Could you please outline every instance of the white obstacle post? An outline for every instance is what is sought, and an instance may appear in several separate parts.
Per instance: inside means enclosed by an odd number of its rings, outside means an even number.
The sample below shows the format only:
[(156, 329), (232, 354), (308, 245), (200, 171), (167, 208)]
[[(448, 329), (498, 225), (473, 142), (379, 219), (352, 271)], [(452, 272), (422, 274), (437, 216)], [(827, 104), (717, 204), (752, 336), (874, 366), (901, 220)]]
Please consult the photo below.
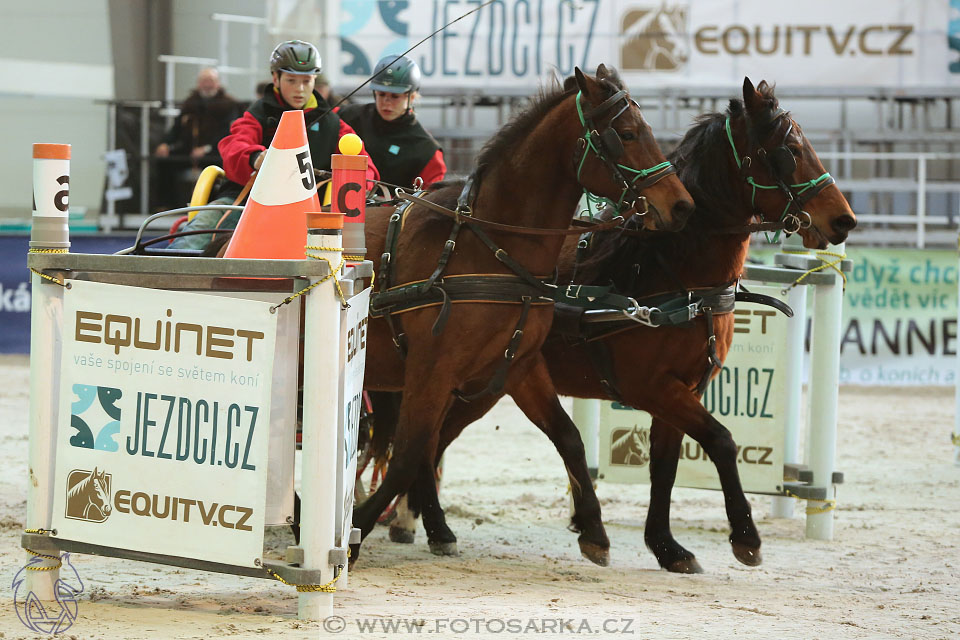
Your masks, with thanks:
[[(303, 499), (301, 506), (301, 544), (304, 554), (303, 568), (321, 570), (321, 579), (324, 584), (334, 580), (334, 567), (330, 564), (329, 555), (335, 536), (336, 503), (340, 498), (336, 495), (338, 463), (337, 452), (337, 428), (339, 415), (340, 303), (335, 286), (340, 273), (335, 273), (313, 289), (306, 299), (304, 342), (304, 386), (302, 454), (300, 474)], [(333, 592), (304, 592), (298, 595), (298, 617), (302, 619), (324, 619), (333, 615)], [(341, 242), (340, 234), (332, 236), (322, 230), (310, 228), (308, 232), (308, 246), (339, 247)], [(315, 250), (311, 252), (328, 260), (333, 270), (340, 264), (341, 252)], [(312, 277), (311, 284), (320, 279)]]
[[(56, 328), (62, 321), (62, 288), (44, 281), (37, 273), (31, 275), (31, 350), (29, 424), (29, 457), (26, 530), (49, 529), (54, 487), (54, 465), (50, 452), (54, 450), (59, 388), (59, 343), (49, 338), (60, 333)], [(70, 247), (68, 225), (70, 144), (35, 144), (33, 148), (33, 205), (30, 252), (67, 252)], [(59, 569), (27, 571), (27, 589), (41, 600), (50, 601), (56, 599), (55, 585), (59, 578)], [(56, 566), (53, 562), (44, 559), (38, 567)]]
[[(802, 427), (801, 416), (803, 376), (804, 348), (807, 316), (806, 312), (807, 286), (798, 286), (792, 288), (788, 294), (787, 302), (794, 311), (794, 317), (787, 319), (787, 357), (788, 367), (785, 373), (785, 382), (786, 396), (784, 404), (784, 464), (797, 464), (801, 462), (799, 439)], [(793, 518), (794, 514), (796, 499), (789, 496), (773, 496), (771, 502), (771, 516), (777, 518)], [(783, 238), (782, 251), (803, 251), (802, 239), (798, 234)]]
[[(837, 416), (839, 373), (839, 358), (841, 342), (843, 291), (843, 279), (836, 274), (832, 283), (817, 285), (814, 296), (813, 333), (809, 391), (809, 466), (813, 474), (811, 486), (826, 488), (826, 502), (813, 501), (807, 505), (806, 536), (813, 539), (833, 540), (833, 514), (835, 490), (833, 479), (835, 468), (837, 433)], [(835, 253), (844, 254), (844, 244), (835, 247)]]

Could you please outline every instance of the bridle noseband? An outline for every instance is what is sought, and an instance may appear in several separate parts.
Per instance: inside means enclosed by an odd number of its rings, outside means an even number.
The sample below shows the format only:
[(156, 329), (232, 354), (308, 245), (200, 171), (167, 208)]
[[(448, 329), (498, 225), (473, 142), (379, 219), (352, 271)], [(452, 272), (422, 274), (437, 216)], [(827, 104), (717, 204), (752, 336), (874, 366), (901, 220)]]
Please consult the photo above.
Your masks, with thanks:
[[(610, 204), (618, 214), (623, 211), (625, 203), (635, 210), (637, 215), (643, 215), (647, 212), (646, 197), (639, 192), (651, 186), (668, 175), (676, 173), (676, 169), (668, 160), (646, 169), (635, 169), (617, 162), (624, 153), (623, 143), (613, 126), (613, 122), (636, 102), (627, 97), (627, 91), (621, 89), (595, 107), (584, 112), (581, 103), (582, 91), (578, 92), (575, 99), (578, 116), (583, 127), (583, 134), (578, 141), (579, 160), (575, 157), (574, 161), (577, 166), (577, 179), (582, 187), (581, 174), (589, 149), (608, 167), (616, 181), (623, 185), (623, 189), (616, 203), (590, 193), (584, 186), (584, 193), (590, 210), (595, 203), (599, 209)], [(608, 120), (605, 128), (599, 132), (594, 119), (618, 107), (620, 109)], [(632, 178), (627, 177), (630, 173), (634, 174)]]
[[(738, 168), (746, 183), (751, 186), (751, 206), (762, 219), (766, 219), (762, 211), (756, 208), (755, 199), (757, 189), (769, 190), (778, 189), (784, 193), (787, 203), (777, 222), (773, 227), (766, 225), (764, 230), (777, 230), (776, 234), (771, 241), (778, 242), (780, 230), (785, 232), (788, 236), (812, 225), (811, 215), (801, 207), (829, 186), (836, 183), (828, 171), (817, 178), (804, 182), (793, 184), (786, 182), (791, 178), (797, 167), (795, 157), (787, 146), (787, 140), (793, 129), (792, 120), (778, 146), (769, 152), (759, 145), (756, 154), (767, 167), (774, 180), (774, 185), (759, 184), (745, 172), (752, 164), (751, 156), (745, 156), (741, 159), (735, 146), (729, 115), (725, 122), (726, 133)], [(779, 108), (773, 117), (773, 122), (785, 116), (787, 112)]]

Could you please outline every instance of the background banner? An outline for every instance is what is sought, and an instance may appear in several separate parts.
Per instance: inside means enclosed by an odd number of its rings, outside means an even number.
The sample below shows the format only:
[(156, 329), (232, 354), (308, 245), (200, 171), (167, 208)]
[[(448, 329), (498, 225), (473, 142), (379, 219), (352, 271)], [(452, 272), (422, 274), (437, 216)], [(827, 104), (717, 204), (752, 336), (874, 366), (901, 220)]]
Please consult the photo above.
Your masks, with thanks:
[(840, 383), (868, 385), (954, 385), (957, 365), (958, 256), (956, 252), (947, 250), (862, 248), (854, 247), (846, 251), (854, 263), (853, 273), (849, 274), (844, 300), (840, 372)]
[(262, 556), (272, 375), (277, 319), (269, 310), (270, 303), (188, 293), (151, 290), (74, 280), (64, 295), (64, 322), (54, 501), (52, 523), (61, 538), (102, 545), (250, 567)]
[[(942, 0), (859, 0), (788, 3), (757, 0), (574, 0), (501, 0), (460, 21), (424, 44), (412, 54), (423, 71), (425, 88), (476, 87), (516, 87), (527, 92), (532, 85), (555, 72), (566, 78), (577, 65), (592, 73), (601, 62), (618, 67), (629, 86), (739, 86), (745, 73), (759, 79), (789, 77), (792, 85), (879, 86), (902, 87), (949, 84), (953, 73), (960, 72), (958, 39), (948, 35), (956, 26), (957, 6)], [(341, 7), (339, 82), (349, 84), (367, 78), (380, 56), (401, 52), (430, 33), (481, 4), (480, 0), (424, 0), (416, 2), (376, 2), (343, 0)]]

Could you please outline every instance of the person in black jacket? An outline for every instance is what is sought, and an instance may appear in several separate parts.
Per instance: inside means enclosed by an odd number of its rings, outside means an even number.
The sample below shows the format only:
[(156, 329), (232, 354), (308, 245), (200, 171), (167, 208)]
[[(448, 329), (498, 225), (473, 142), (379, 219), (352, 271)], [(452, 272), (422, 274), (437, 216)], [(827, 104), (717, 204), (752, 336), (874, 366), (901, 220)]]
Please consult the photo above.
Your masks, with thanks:
[(415, 62), (406, 56), (388, 55), (377, 63), (371, 84), (375, 99), (374, 103), (350, 105), (337, 109), (341, 118), (352, 127), (364, 142), (364, 146), (380, 173), (382, 182), (409, 189), (417, 177), (423, 178), (424, 187), (443, 179), (446, 173), (446, 167), (441, 146), (419, 123), (414, 112), (414, 104), (419, 94), (421, 71)]

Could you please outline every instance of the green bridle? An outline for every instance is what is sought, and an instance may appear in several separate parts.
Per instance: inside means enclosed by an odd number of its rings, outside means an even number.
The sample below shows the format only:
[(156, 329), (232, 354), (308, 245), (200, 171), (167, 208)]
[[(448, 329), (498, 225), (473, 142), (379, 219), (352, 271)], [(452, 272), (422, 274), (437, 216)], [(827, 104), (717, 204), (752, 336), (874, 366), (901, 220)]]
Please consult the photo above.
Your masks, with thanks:
[[(594, 206), (599, 210), (610, 205), (618, 215), (626, 208), (634, 208), (638, 216), (647, 213), (646, 198), (639, 192), (671, 174), (676, 173), (676, 169), (668, 160), (646, 169), (637, 169), (615, 162), (623, 153), (623, 146), (618, 134), (612, 127), (613, 121), (629, 108), (632, 101), (628, 98), (626, 90), (620, 90), (602, 103), (585, 114), (581, 105), (582, 91), (577, 93), (575, 102), (579, 119), (583, 129), (583, 135), (580, 139), (580, 149), (582, 154), (577, 167), (577, 181), (581, 184), (587, 203), (588, 216), (592, 219)], [(593, 194), (581, 183), (581, 175), (588, 151), (592, 151), (611, 171), (612, 175), (624, 186), (616, 203), (607, 198)], [(622, 105), (615, 115), (609, 119), (603, 133), (599, 133), (593, 121), (595, 117), (619, 106), (622, 101)]]
[[(751, 207), (756, 210), (755, 200), (757, 189), (768, 190), (779, 189), (784, 192), (787, 198), (787, 203), (778, 221), (782, 228), (771, 238), (767, 240), (773, 243), (779, 241), (781, 230), (790, 235), (810, 226), (812, 222), (810, 215), (801, 209), (802, 205), (809, 201), (829, 185), (835, 184), (833, 177), (827, 172), (814, 179), (796, 184), (787, 184), (785, 177), (780, 174), (782, 170), (765, 161), (778, 184), (772, 185), (759, 184), (750, 176), (745, 176), (745, 182), (751, 186)], [(726, 133), (738, 168), (742, 174), (745, 160), (748, 168), (752, 163), (751, 157), (746, 156), (741, 160), (734, 143), (730, 120), (728, 115), (725, 122)], [(786, 141), (793, 127), (792, 122), (776, 152), (793, 155), (786, 146)], [(782, 116), (786, 112), (780, 109), (774, 118)], [(758, 155), (765, 156), (764, 150), (761, 146), (758, 150)]]

